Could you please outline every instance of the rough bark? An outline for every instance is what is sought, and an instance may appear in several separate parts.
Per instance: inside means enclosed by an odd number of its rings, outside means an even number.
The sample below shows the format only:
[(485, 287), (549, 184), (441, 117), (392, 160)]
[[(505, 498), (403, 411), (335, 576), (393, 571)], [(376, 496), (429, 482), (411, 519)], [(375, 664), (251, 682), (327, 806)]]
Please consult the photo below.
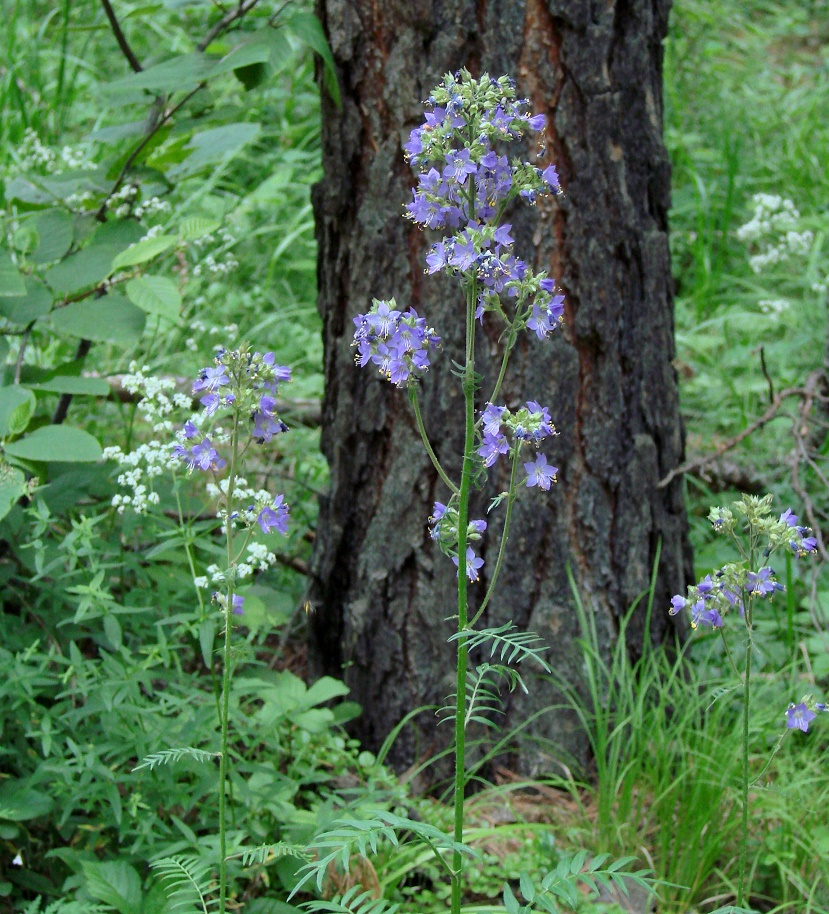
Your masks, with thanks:
[[(404, 394), (353, 362), (352, 317), (378, 296), (416, 307), (444, 337), (445, 351), (425, 379), (422, 396), (425, 424), (442, 462), (457, 475), (462, 442), (460, 389), (450, 361), (461, 358), (464, 303), (451, 281), (422, 274), (429, 239), (402, 216), (414, 179), (400, 148), (422, 119), (422, 102), (444, 73), (461, 68), (515, 76), (533, 111), (549, 115), (545, 141), (561, 176), (565, 195), (511, 212), (517, 252), (558, 279), (567, 296), (566, 327), (551, 343), (526, 334), (515, 354), (503, 394), (508, 406), (532, 398), (550, 406), (560, 435), (546, 452), (561, 471), (553, 493), (528, 492), (516, 505), (509, 555), (486, 621), (494, 626), (510, 619), (541, 634), (550, 644), (549, 661), (573, 682), (580, 681), (579, 632), (567, 575), (568, 563), (605, 645), (613, 642), (620, 617), (647, 587), (659, 539), (663, 547), (650, 638), (662, 638), (670, 626), (664, 608), (689, 575), (689, 548), (680, 479), (660, 491), (657, 481), (682, 460), (683, 440), (673, 359), (673, 312), (667, 227), (671, 174), (662, 140), (661, 59), (670, 0), (382, 0), (317, 0), (341, 79), (342, 111), (326, 98), (323, 105), (324, 179), (314, 190), (319, 253), (319, 307), (324, 323), (325, 378), (322, 446), (331, 468), (331, 490), (322, 503), (312, 568), (311, 669), (344, 677), (364, 709), (356, 730), (368, 747), (376, 747), (411, 708), (443, 702), (452, 689), (453, 649), (447, 642), (455, 582), (454, 568), (429, 540), (426, 523), (433, 502), (447, 496), (422, 449)], [(522, 733), (520, 766), (527, 773), (543, 770), (560, 749), (583, 759), (586, 743), (567, 714), (541, 713)], [(440, 748), (451, 734), (427, 713), (400, 735), (389, 758), (400, 767)], [(559, 697), (549, 682), (534, 682), (530, 696), (510, 696), (502, 729), (518, 724)], [(481, 368), (492, 378), (498, 327), (485, 324), (477, 354)], [(507, 487), (507, 467), (502, 466), (478, 496), (474, 516), (481, 517), (491, 497)], [(495, 512), (481, 554), (493, 568), (502, 517)], [(634, 654), (645, 635), (643, 602), (628, 632)]]

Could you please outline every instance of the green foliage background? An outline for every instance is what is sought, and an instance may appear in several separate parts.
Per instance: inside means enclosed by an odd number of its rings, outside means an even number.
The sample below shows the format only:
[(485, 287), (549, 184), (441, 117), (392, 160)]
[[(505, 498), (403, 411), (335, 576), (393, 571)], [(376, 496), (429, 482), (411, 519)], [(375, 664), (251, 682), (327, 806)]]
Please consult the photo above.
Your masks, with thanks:
[[(341, 725), (357, 712), (338, 682), (302, 683), (302, 651), (285, 649), (302, 620), (303, 576), (326, 472), (314, 426), (323, 383), (310, 186), (321, 179), (318, 94), (311, 51), (325, 51), (303, 4), (258, 7), (198, 56), (195, 48), (223, 13), (207, 2), (118, 2), (114, 9), (145, 72), (131, 76), (97, 0), (5, 0), (0, 96), (4, 229), (0, 244), (0, 355), (5, 365), (0, 392), (0, 430), (8, 463), (0, 475), (2, 611), (0, 615), (0, 911), (163, 913), (173, 909), (170, 874), (152, 863), (183, 853), (209, 883), (215, 851), (216, 691), (213, 646), (218, 624), (208, 597), (195, 591), (187, 549), (200, 576), (216, 557), (216, 524), (204, 495), (185, 480), (158, 483), (159, 504), (147, 514), (119, 513), (109, 503), (120, 490), (112, 462), (99, 462), (100, 445), (133, 449), (153, 435), (118, 384), (133, 362), (163, 376), (186, 380), (210, 360), (214, 345), (249, 340), (295, 372), (285, 418), (293, 428), (251, 472), (292, 504), (292, 536), (274, 545), (282, 560), (251, 587), (233, 691), (234, 897), (247, 914), (283, 914), (303, 858), (293, 854), (341, 815), (380, 807), (444, 826), (448, 812), (438, 799), (419, 797), (346, 736)], [(763, 413), (772, 392), (799, 385), (822, 364), (826, 335), (829, 210), (829, 21), (823, 0), (786, 4), (749, 0), (681, 0), (674, 4), (665, 60), (666, 139), (674, 166), (672, 242), (676, 283), (677, 358), (690, 453), (707, 453)], [(505, 874), (518, 894), (571, 849), (641, 855), (664, 881), (664, 911), (709, 911), (733, 888), (736, 821), (736, 711), (716, 643), (696, 641), (683, 672), (660, 651), (648, 652), (634, 669), (622, 652), (602, 658), (585, 619), (585, 663), (594, 684), (588, 697), (566, 693), (596, 749), (596, 768), (524, 786), (506, 780), (477, 796), (471, 811), (482, 862), (470, 870), (469, 911), (503, 911), (499, 895)], [(826, 729), (787, 737), (767, 769), (787, 701), (829, 688), (826, 577), (792, 566), (789, 594), (768, 614), (754, 733), (757, 777), (751, 852), (755, 895), (769, 911), (829, 910)], [(730, 497), (733, 480), (776, 493), (797, 511), (805, 488), (819, 520), (827, 518), (826, 432), (814, 438), (814, 460), (792, 477), (794, 400), (710, 473), (688, 476), (688, 501), (701, 573), (728, 558), (706, 535), (708, 505)], [(352, 883), (331, 881), (347, 911), (374, 904), (376, 889), (411, 914), (446, 908), (439, 875), (425, 855), (386, 842)], [(813, 233), (809, 249), (755, 273), (737, 229), (751, 219), (756, 192), (788, 198), (800, 213), (795, 229)], [(206, 83), (143, 148), (142, 134), (158, 94), (173, 104)], [(130, 156), (131, 197), (113, 202), (104, 221), (95, 217)], [(69, 409), (60, 430), (50, 424), (62, 401)], [(253, 845), (271, 846), (251, 861), (240, 854)]]

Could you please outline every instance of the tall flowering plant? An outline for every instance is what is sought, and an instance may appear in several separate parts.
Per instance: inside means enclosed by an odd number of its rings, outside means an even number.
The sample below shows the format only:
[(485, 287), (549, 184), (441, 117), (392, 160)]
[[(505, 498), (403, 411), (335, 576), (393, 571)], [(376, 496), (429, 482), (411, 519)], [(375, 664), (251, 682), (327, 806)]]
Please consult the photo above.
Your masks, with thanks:
[[(774, 553), (783, 550), (800, 558), (815, 553), (818, 545), (810, 529), (798, 523), (798, 518), (789, 508), (776, 519), (771, 513), (771, 494), (761, 498), (746, 495), (730, 508), (714, 507), (708, 516), (715, 532), (731, 538), (740, 555), (740, 560), (727, 564), (688, 588), (687, 595), (676, 594), (671, 601), (670, 615), (688, 614), (693, 630), (711, 628), (719, 633), (729, 662), (742, 683), (743, 724), (742, 731), (742, 802), (741, 839), (737, 899), (738, 909), (743, 909), (748, 894), (747, 875), (747, 844), (750, 776), (749, 767), (749, 726), (751, 699), (751, 678), (756, 616), (766, 602), (785, 589), (768, 563)], [(819, 712), (828, 710), (826, 704), (806, 695), (797, 702), (790, 703), (784, 715), (785, 723), (783, 734), (791, 730), (806, 731)], [(741, 634), (745, 642), (742, 672), (734, 661), (730, 642)]]
[[(274, 354), (256, 352), (243, 347), (236, 350), (219, 349), (212, 365), (201, 370), (193, 386), (193, 393), (200, 397), (202, 408), (200, 426), (190, 418), (179, 432), (172, 448), (172, 458), (189, 469), (207, 472), (214, 477), (212, 491), (218, 496), (218, 515), (224, 529), (225, 547), (225, 566), (214, 570), (213, 579), (218, 586), (212, 597), (220, 608), (224, 622), (220, 716), (221, 735), (219, 785), (219, 913), (225, 914), (227, 899), (227, 810), (229, 705), (232, 668), (231, 656), (233, 619), (244, 612), (244, 597), (238, 593), (239, 583), (248, 569), (251, 541), (257, 531), (287, 533), (289, 510), (282, 494), (274, 497), (264, 490), (257, 492), (250, 490), (241, 474), (243, 460), (253, 444), (266, 444), (288, 428), (277, 413), (276, 393), (279, 383), (290, 380), (290, 369), (276, 364)], [(219, 426), (224, 421), (229, 427)]]
[[(449, 639), (456, 647), (456, 689), (449, 711), (454, 719), (454, 813), (452, 834), (380, 809), (362, 820), (342, 819), (312, 843), (316, 858), (302, 867), (294, 893), (314, 877), (320, 890), (332, 866), (348, 867), (351, 856), (376, 850), (378, 839), (419, 841), (427, 845), (449, 876), (452, 914), (461, 911), (464, 863), (478, 855), (464, 840), (464, 797), (468, 774), (465, 761), (465, 734), (470, 721), (487, 722), (482, 711), (496, 703), (499, 683), (526, 688), (514, 665), (530, 658), (549, 671), (543, 656), (546, 645), (533, 633), (520, 631), (511, 623), (489, 629), (476, 626), (492, 596), (504, 559), (514, 502), (521, 489), (549, 491), (559, 472), (542, 450), (556, 434), (549, 408), (537, 402), (503, 403), (500, 396), (512, 351), (523, 333), (543, 343), (562, 325), (565, 299), (548, 273), (536, 271), (517, 254), (507, 211), (515, 204), (533, 204), (540, 196), (561, 191), (555, 165), (534, 164), (507, 152), (511, 144), (536, 137), (545, 127), (545, 115), (529, 113), (527, 100), (517, 98), (515, 83), (509, 78), (473, 77), (465, 70), (446, 76), (429, 97), (424, 124), (413, 130), (404, 148), (418, 179), (405, 213), (416, 225), (433, 232), (425, 272), (450, 274), (460, 285), (459, 318), (466, 326), (463, 360), (455, 363), (462, 388), (464, 442), (459, 478), (453, 478), (441, 463), (427, 435), (420, 410), (419, 387), (441, 346), (440, 334), (414, 307), (403, 307), (394, 299), (374, 300), (369, 311), (354, 316), (356, 362), (407, 393), (424, 447), (447, 493), (435, 504), (427, 523), (436, 546), (457, 568), (456, 626)], [(625, 858), (602, 870), (608, 855), (596, 855), (586, 868), (583, 852), (535, 885), (525, 874), (520, 885), (526, 904), (520, 905), (509, 884), (504, 887), (504, 904), (510, 914), (553, 909), (555, 897), (578, 903), (577, 880), (593, 888), (618, 880)], [(476, 548), (488, 526), (485, 519), (469, 517), (471, 491), (500, 459), (509, 463), (509, 488), (493, 503), (504, 507), (504, 524), (496, 560), (476, 613), (470, 618), (469, 587), (482, 582), (484, 562)], [(503, 346), (498, 374), (484, 391), (485, 380), (476, 370), (476, 328), (485, 321), (497, 321)], [(336, 899), (314, 902), (314, 910), (344, 911)], [(470, 667), (469, 654), (483, 649), (483, 662)], [(625, 877), (646, 886), (641, 873), (625, 873)]]
[[(288, 534), (289, 508), (283, 496), (252, 488), (241, 472), (254, 447), (268, 444), (288, 428), (277, 413), (277, 386), (290, 380), (290, 368), (278, 365), (272, 352), (255, 352), (244, 346), (234, 350), (218, 349), (212, 364), (199, 371), (191, 393), (200, 400), (200, 408), (193, 412), (191, 397), (173, 391), (173, 381), (152, 378), (134, 366), (124, 382), (127, 389), (140, 397), (139, 410), (152, 424), (156, 439), (125, 454), (119, 447), (109, 448), (104, 456), (119, 463), (123, 471), (118, 478), (126, 493), (115, 496), (113, 504), (121, 513), (128, 507), (140, 515), (148, 512), (161, 501), (153, 486), (156, 479), (172, 471), (180, 525), (185, 527), (177, 483), (184, 474), (197, 474), (206, 479), (206, 495), (217, 504), (217, 520), (224, 534), (224, 560), (207, 567), (205, 575), (197, 575), (193, 552), (186, 537), (185, 546), (200, 610), (220, 617), (224, 626), (220, 689), (217, 696), (221, 751), (213, 753), (189, 747), (164, 751), (145, 758), (137, 768), (152, 767), (162, 761), (186, 755), (202, 762), (219, 756), (219, 812), (218, 911), (224, 914), (228, 905), (227, 844), (230, 704), (233, 622), (244, 615), (246, 578), (275, 564), (277, 558), (257, 536), (274, 532)], [(173, 884), (187, 868), (187, 859), (172, 857), (154, 861), (153, 867)], [(187, 419), (177, 428), (172, 416), (186, 410)], [(212, 591), (212, 602), (207, 605), (202, 593)]]

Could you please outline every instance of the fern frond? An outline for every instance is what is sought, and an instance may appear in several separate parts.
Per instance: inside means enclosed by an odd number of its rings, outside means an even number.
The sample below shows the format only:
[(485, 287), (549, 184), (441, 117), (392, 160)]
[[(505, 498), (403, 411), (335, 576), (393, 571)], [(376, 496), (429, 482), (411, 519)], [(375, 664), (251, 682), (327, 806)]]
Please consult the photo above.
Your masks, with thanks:
[(393, 904), (381, 899), (374, 899), (370, 891), (358, 891), (363, 889), (363, 885), (355, 885), (344, 894), (335, 896), (327, 900), (316, 900), (303, 903), (302, 907), (314, 914), (395, 914), (399, 908), (399, 904)]
[(375, 810), (372, 818), (363, 820), (343, 819), (334, 822), (333, 827), (319, 836), (309, 845), (309, 849), (316, 851), (317, 858), (310, 861), (299, 870), (300, 879), (293, 889), (289, 901), (308, 881), (315, 880), (320, 892), (329, 866), (338, 862), (346, 874), (349, 869), (349, 861), (353, 855), (368, 856), (369, 852), (376, 854), (380, 843), (385, 841), (396, 847), (400, 844), (399, 836), (408, 833), (417, 840), (428, 845), (441, 865), (448, 866), (441, 852), (459, 852), (477, 859), (479, 854), (467, 845), (455, 842), (449, 835), (428, 824), (397, 816), (385, 810)]
[(228, 859), (241, 858), (242, 865), (246, 867), (254, 865), (266, 865), (281, 857), (288, 856), (308, 861), (311, 856), (303, 846), (295, 845), (285, 842), (276, 842), (278, 843), (260, 845), (253, 848), (245, 848), (234, 854), (228, 855)]
[(615, 887), (627, 897), (631, 884), (652, 892), (656, 881), (649, 870), (629, 870), (623, 869), (636, 860), (632, 857), (624, 857), (607, 864), (609, 854), (600, 854), (588, 861), (587, 851), (582, 850), (571, 858), (561, 860), (555, 870), (546, 875), (538, 887), (527, 873), (522, 873), (520, 879), (521, 892), (527, 904), (526, 908), (519, 905), (508, 885), (504, 888), (504, 902), (509, 914), (529, 914), (531, 910), (553, 911), (557, 910), (554, 899), (558, 899), (571, 907), (577, 907), (584, 899), (578, 888), (579, 883), (596, 893), (600, 887), (610, 891)]
[(158, 859), (150, 863), (150, 867), (157, 873), (162, 883), (170, 893), (168, 899), (173, 909), (197, 903), (203, 914), (209, 914), (211, 903), (205, 899), (216, 886), (211, 874), (212, 865), (196, 855), (188, 856), (178, 855)]
[(162, 750), (144, 757), (140, 763), (131, 770), (134, 772), (147, 767), (152, 770), (159, 765), (178, 762), (185, 757), (190, 757), (201, 763), (207, 762), (220, 757), (222, 753), (210, 752), (192, 747), (182, 747)]
[(470, 651), (483, 645), (489, 645), (491, 658), (497, 656), (502, 661), (508, 663), (520, 663), (531, 658), (539, 663), (546, 672), (553, 672), (542, 655), (547, 648), (546, 644), (535, 632), (521, 632), (511, 621), (499, 627), (479, 630), (464, 630), (449, 637), (450, 642), (465, 636), (467, 645)]

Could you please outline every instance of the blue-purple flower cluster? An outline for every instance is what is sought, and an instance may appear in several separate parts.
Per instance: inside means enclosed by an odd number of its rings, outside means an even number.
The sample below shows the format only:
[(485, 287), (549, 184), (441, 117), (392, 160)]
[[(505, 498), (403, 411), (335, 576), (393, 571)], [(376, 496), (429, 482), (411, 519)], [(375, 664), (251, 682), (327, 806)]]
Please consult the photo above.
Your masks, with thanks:
[[(513, 447), (519, 447), (524, 442), (538, 443), (546, 438), (557, 434), (548, 409), (535, 401), (527, 401), (526, 406), (512, 413), (507, 407), (488, 404), (480, 416), (481, 432), (481, 444), (477, 451), (486, 467), (491, 467), (501, 455), (509, 453), (511, 448), (507, 433), (513, 438)], [(541, 454), (533, 461), (523, 464), (527, 473), (526, 486), (549, 490), (556, 478), (557, 468), (549, 464), (545, 455)]]
[(798, 516), (793, 514), (792, 509), (788, 509), (780, 515), (779, 521), (786, 524), (790, 529), (788, 546), (797, 557), (804, 557), (809, 554), (817, 552), (817, 541), (815, 537), (810, 535), (812, 529), (798, 524)]
[(395, 299), (391, 298), (388, 302), (374, 299), (370, 312), (358, 315), (353, 319), (356, 328), (353, 344), (358, 350), (355, 360), (361, 368), (369, 363), (377, 364), (380, 374), (397, 386), (402, 386), (411, 378), (426, 372), (430, 365), (430, 353), (440, 345), (440, 337), (412, 307), (406, 312), (397, 311)]
[(713, 628), (723, 628), (724, 616), (729, 609), (736, 607), (742, 619), (745, 613), (745, 597), (771, 597), (776, 592), (785, 590), (784, 586), (776, 581), (774, 570), (770, 567), (763, 567), (756, 572), (748, 571), (738, 565), (730, 564), (715, 573), (713, 581), (709, 573), (699, 583), (688, 588), (687, 598), (680, 595), (672, 597), (669, 615), (676, 615), (688, 607), (691, 614), (691, 626), (695, 629), (699, 626), (709, 626)]
[[(238, 407), (250, 415), (250, 435), (261, 444), (267, 442), (288, 429), (276, 412), (276, 394), (279, 383), (290, 381), (292, 369), (276, 364), (274, 352), (264, 353), (222, 349), (217, 352), (213, 365), (200, 370), (192, 388), (194, 394), (199, 394), (205, 416), (213, 417), (220, 408), (231, 409)], [(226, 460), (222, 458), (210, 437), (205, 436), (194, 445), (183, 444), (200, 437), (199, 427), (191, 420), (187, 420), (180, 434), (180, 441), (173, 447), (172, 456), (184, 464), (189, 470), (218, 471), (226, 467)]]
[(478, 280), (477, 318), (490, 311), (504, 315), (501, 295), (513, 300), (514, 318), (519, 328), (527, 327), (542, 340), (560, 325), (563, 318), (564, 296), (556, 291), (555, 281), (543, 273), (535, 273), (514, 254), (510, 223), (499, 224), (508, 203), (517, 196), (533, 203), (538, 195), (561, 190), (555, 165), (542, 168), (501, 155), (494, 146), (544, 129), (546, 116), (528, 114), (526, 100), (517, 100), (513, 81), (505, 77), (497, 81), (485, 74), (475, 81), (467, 71), (445, 77), (444, 82), (433, 92), (424, 124), (414, 130), (404, 148), (411, 163), (418, 171), (418, 184), (406, 209), (408, 218), (427, 229), (448, 229), (454, 233), (433, 245), (426, 259), (428, 274), (441, 270)]

